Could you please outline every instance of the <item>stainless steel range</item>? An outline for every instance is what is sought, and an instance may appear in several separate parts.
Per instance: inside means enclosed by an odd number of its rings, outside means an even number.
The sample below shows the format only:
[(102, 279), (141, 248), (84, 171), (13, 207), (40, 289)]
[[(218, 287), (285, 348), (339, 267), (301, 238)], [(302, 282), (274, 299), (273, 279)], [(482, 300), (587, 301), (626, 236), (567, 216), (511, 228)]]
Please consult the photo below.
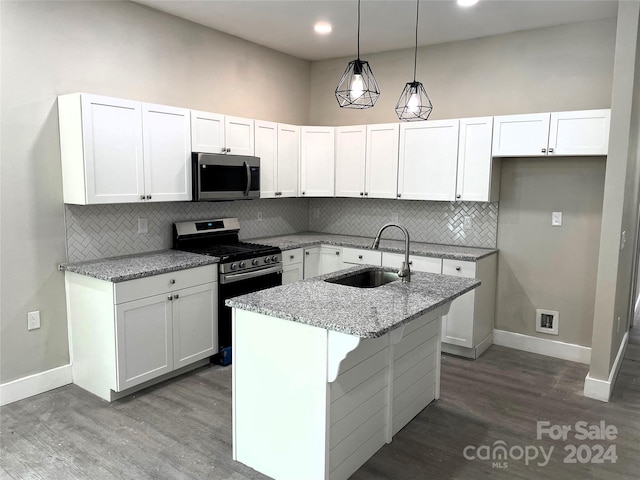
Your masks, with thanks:
[(213, 357), (213, 361), (225, 365), (231, 363), (231, 309), (223, 305), (226, 299), (272, 287), (282, 285), (282, 254), (278, 247), (249, 243), (239, 241), (240, 224), (237, 218), (216, 219), (173, 223), (173, 249), (213, 256), (219, 259), (218, 324), (218, 333), (219, 353)]

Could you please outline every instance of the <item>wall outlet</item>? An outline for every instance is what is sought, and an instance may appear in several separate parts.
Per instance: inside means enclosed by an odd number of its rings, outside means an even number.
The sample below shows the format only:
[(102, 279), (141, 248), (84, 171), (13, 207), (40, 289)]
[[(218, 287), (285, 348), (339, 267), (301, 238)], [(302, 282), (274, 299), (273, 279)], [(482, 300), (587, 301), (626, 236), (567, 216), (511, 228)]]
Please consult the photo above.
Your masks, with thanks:
[(538, 332), (555, 335), (558, 335), (559, 313), (560, 312), (543, 309), (536, 309), (536, 331)]
[(562, 212), (552, 212), (552, 226), (562, 226), (563, 218), (562, 219), (563, 215)]
[(138, 233), (140, 234), (144, 234), (148, 233), (148, 218), (144, 217), (139, 217), (138, 220)]
[(32, 312), (28, 312), (27, 317), (28, 323), (27, 327), (29, 331), (35, 329), (39, 329), (41, 325), (40, 316), (40, 311), (34, 311)]
[(263, 217), (262, 218), (262, 213), (263, 212), (259, 211), (257, 213), (257, 219), (258, 221), (262, 221)]
[(398, 223), (399, 221), (399, 214), (398, 212), (395, 212), (391, 213), (391, 222), (394, 223)]
[(471, 229), (472, 227), (473, 222), (472, 221), (472, 217), (470, 216), (465, 216), (463, 220), (463, 228), (466, 229)]

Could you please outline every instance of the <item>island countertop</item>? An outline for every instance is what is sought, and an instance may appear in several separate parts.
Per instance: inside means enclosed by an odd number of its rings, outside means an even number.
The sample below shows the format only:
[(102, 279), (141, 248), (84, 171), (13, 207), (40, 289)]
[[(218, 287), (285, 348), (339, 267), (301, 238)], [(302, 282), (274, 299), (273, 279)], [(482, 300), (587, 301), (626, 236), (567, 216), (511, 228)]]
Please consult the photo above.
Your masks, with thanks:
[[(324, 244), (338, 246), (365, 249), (371, 249), (373, 237), (364, 237), (316, 232), (301, 232), (299, 233), (250, 239), (251, 242), (279, 247), (284, 251), (299, 248), (305, 248)], [(497, 253), (497, 249), (417, 242), (413, 241), (410, 244), (410, 254), (431, 257), (475, 262), (487, 256)], [(404, 240), (382, 239), (378, 250), (396, 253), (404, 253), (405, 247)]]
[[(411, 282), (405, 283), (396, 281), (374, 288), (359, 288), (326, 282), (327, 279), (338, 279), (356, 273), (381, 268), (369, 266), (357, 266), (348, 269), (269, 289), (229, 299), (224, 303), (228, 306), (364, 338), (376, 338), (426, 313), (450, 302), (459, 296), (479, 286), (480, 280), (420, 272), (411, 272)], [(395, 272), (393, 268), (382, 268), (386, 271)]]

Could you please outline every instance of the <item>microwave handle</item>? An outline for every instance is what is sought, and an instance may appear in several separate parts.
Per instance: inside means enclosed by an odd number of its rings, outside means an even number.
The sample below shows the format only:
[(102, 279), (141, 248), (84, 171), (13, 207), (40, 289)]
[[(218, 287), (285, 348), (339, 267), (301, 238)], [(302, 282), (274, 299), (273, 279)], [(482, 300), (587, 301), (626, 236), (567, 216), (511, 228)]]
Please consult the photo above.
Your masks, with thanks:
[(251, 173), (250, 166), (246, 161), (244, 162), (243, 162), (246, 169), (247, 179), (246, 189), (244, 193), (244, 196), (248, 196), (250, 191), (251, 181)]

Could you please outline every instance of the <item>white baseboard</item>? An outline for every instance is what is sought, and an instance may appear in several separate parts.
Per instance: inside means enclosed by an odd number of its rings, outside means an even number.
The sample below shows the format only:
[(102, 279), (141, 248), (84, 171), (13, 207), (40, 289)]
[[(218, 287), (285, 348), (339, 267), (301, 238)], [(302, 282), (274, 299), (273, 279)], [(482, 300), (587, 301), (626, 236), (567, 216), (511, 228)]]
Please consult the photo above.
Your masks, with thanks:
[(628, 342), (628, 332), (625, 332), (615, 360), (608, 378), (607, 380), (600, 380), (592, 377), (588, 373), (585, 379), (584, 390), (584, 396), (606, 402), (609, 402), (624, 356)]
[(494, 329), (493, 334), (493, 344), (498, 345), (557, 358), (585, 364), (590, 364), (591, 348), (583, 346), (521, 334), (500, 330)]
[(25, 377), (9, 382), (0, 385), (0, 406), (4, 405), (48, 391), (69, 384), (73, 382), (72, 371), (71, 365), (65, 365), (47, 371)]

